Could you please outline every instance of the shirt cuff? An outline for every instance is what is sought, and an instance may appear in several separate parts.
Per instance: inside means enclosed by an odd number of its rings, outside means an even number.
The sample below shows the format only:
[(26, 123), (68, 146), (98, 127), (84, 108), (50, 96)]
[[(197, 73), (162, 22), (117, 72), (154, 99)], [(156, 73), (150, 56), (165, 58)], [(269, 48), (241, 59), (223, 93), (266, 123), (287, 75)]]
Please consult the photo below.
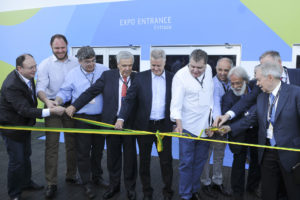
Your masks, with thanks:
[(121, 118), (117, 118), (117, 120), (120, 120), (124, 122), (124, 119)]
[(43, 109), (42, 112), (42, 117), (44, 118), (45, 117), (49, 117), (50, 115), (50, 109)]
[(230, 116), (230, 120), (234, 118), (235, 117), (235, 113), (232, 111), (230, 110), (228, 111), (224, 114), (228, 114)]

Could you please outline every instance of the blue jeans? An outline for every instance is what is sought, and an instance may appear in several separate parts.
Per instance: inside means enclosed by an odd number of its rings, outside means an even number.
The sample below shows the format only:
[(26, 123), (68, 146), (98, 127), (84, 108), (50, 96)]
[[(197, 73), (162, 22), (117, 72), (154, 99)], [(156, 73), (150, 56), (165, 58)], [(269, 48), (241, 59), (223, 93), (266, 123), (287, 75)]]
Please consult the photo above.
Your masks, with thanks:
[(8, 195), (12, 198), (20, 196), (22, 191), (22, 188), (28, 186), (31, 182), (31, 172), (32, 174), (30, 155), (31, 157), (31, 137), (29, 133), (28, 135), (25, 140), (25, 141), (20, 142), (10, 139), (10, 138), (3, 135), (2, 136), (5, 142), (6, 147), (9, 158), (8, 166), (7, 185), (8, 191)]
[[(188, 199), (192, 198), (193, 193), (199, 192), (200, 188), (200, 177), (202, 173), (203, 169), (208, 157), (208, 151), (210, 143), (205, 141), (196, 140), (180, 138), (179, 141), (179, 158), (180, 162), (179, 167), (179, 176), (180, 174), (179, 183), (179, 193), (180, 197), (184, 199)], [(184, 133), (188, 133), (195, 137), (197, 137), (186, 130), (183, 130)]]

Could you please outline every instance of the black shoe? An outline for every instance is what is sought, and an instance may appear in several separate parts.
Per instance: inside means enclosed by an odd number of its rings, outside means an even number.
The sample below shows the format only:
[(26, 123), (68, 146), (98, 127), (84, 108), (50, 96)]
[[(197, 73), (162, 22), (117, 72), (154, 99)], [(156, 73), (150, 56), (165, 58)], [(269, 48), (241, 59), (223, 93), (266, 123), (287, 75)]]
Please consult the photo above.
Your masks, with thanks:
[(48, 185), (45, 192), (45, 197), (48, 198), (53, 198), (57, 190), (57, 186), (55, 185)]
[(116, 195), (116, 194), (120, 192), (120, 187), (116, 187), (116, 188), (111, 187), (107, 190), (106, 191), (103, 195), (104, 200), (105, 199), (109, 199)]
[(202, 199), (200, 195), (200, 193), (196, 192), (197, 193), (193, 193), (191, 200), (201, 200)]
[(71, 184), (77, 185), (81, 185), (81, 180), (78, 178), (66, 178), (65, 181), (66, 183)]
[(143, 200), (152, 200), (152, 196), (148, 195), (144, 196)]
[(218, 197), (218, 195), (212, 190), (211, 185), (206, 185), (202, 186), (202, 189), (203, 193), (209, 197), (214, 198), (212, 199), (217, 199)]
[(40, 185), (39, 185), (36, 183), (32, 181), (31, 182), (31, 183), (23, 188), (23, 190), (40, 190), (44, 188), (44, 186)]
[(223, 184), (220, 185), (214, 184), (213, 183), (212, 188), (220, 193), (225, 196), (229, 196), (228, 197), (232, 196), (232, 195), (231, 191), (226, 189), (223, 185)]
[(136, 200), (136, 192), (133, 190), (127, 190), (127, 196), (128, 200)]
[(91, 185), (90, 184), (87, 184), (83, 185), (83, 186), (86, 196), (90, 199), (92, 199), (96, 197), (96, 195), (93, 190)]
[(110, 187), (109, 186), (109, 183), (101, 177), (100, 178), (94, 179), (92, 180), (93, 184), (106, 188)]

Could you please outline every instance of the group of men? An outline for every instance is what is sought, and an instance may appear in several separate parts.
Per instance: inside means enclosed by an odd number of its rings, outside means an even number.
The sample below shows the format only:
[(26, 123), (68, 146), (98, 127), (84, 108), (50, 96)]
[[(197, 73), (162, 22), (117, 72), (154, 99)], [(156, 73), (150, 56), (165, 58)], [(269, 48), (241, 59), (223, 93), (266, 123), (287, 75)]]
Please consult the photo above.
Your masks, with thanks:
[[(208, 57), (205, 51), (196, 48), (190, 55), (189, 64), (178, 71), (175, 75), (165, 70), (166, 56), (163, 50), (156, 49), (151, 51), (149, 70), (138, 73), (132, 71), (134, 57), (130, 52), (122, 51), (116, 55), (117, 69), (110, 70), (101, 64), (97, 64), (94, 49), (86, 45), (79, 49), (76, 55), (77, 59), (68, 56), (67, 51), (68, 42), (65, 36), (56, 33), (50, 40), (53, 55), (42, 61), (38, 68), (32, 56), (28, 54), (20, 55), (16, 61), (16, 70), (10, 73), (2, 85), (0, 104), (0, 123), (6, 125), (35, 125), (35, 118), (45, 117), (45, 127), (57, 127), (96, 129), (100, 127), (71, 119), (75, 117), (115, 124), (115, 129), (131, 128), (137, 130), (156, 132), (175, 132), (196, 137), (252, 143), (275, 145), (285, 147), (300, 148), (300, 128), (298, 124), (300, 113), (299, 88), (280, 82), (282, 71), (286, 81), (292, 84), (294, 74), (289, 74), (287, 70), (282, 68), (279, 53), (273, 51), (267, 52), (260, 57), (261, 64), (255, 69), (257, 81), (250, 81), (246, 71), (241, 67), (233, 67), (233, 62), (228, 58), (219, 59), (216, 67), (217, 75), (213, 78), (211, 68), (207, 63)], [(248, 148), (243, 146), (229, 145), (234, 155), (230, 190), (223, 185), (222, 167), (226, 144), (179, 138), (179, 195), (182, 200), (201, 200), (200, 187), (205, 195), (215, 198), (220, 194), (233, 197), (238, 200), (243, 199), (245, 179), (245, 164), (250, 150), (250, 164), (246, 189), (252, 193), (257, 193), (261, 181), (262, 199), (277, 199), (280, 186), (286, 188), (281, 192), (290, 199), (298, 199), (300, 186), (294, 183), (291, 168), (300, 162), (300, 154), (294, 152)], [(109, 135), (64, 133), (67, 166), (66, 183), (81, 184), (85, 195), (92, 200), (96, 195), (94, 184), (107, 188), (103, 195), (103, 199), (110, 199), (120, 192), (122, 166), (127, 199), (133, 200), (137, 199), (135, 190), (138, 171), (141, 180), (144, 200), (153, 200), (153, 189), (151, 185), (151, 152), (153, 143), (157, 143), (156, 135)], [(43, 189), (31, 179), (31, 145), (30, 131), (20, 131), (2, 130), (2, 136), (5, 142), (9, 156), (8, 179), (8, 193), (11, 199), (21, 199), (21, 192), (26, 189)], [(45, 174), (47, 185), (45, 192), (46, 198), (53, 198), (57, 190), (57, 180), (59, 133), (46, 132), (45, 163)], [(164, 186), (162, 190), (163, 198), (169, 200), (173, 198), (172, 137), (163, 137), (162, 142), (164, 151), (158, 152), (162, 179)], [(107, 144), (107, 167), (109, 175), (109, 184), (103, 179), (101, 162), (105, 139)], [(213, 151), (213, 177), (209, 178), (210, 158)], [(44, 109), (37, 109), (37, 96), (45, 105)], [(275, 93), (275, 100), (268, 104), (268, 93)], [(136, 139), (139, 147), (139, 169), (137, 163)], [(212, 125), (220, 128), (218, 132), (208, 131)], [(37, 85), (35, 88), (34, 79), (37, 70)], [(222, 125), (231, 118), (229, 125)], [(275, 137), (276, 143), (271, 142)]]

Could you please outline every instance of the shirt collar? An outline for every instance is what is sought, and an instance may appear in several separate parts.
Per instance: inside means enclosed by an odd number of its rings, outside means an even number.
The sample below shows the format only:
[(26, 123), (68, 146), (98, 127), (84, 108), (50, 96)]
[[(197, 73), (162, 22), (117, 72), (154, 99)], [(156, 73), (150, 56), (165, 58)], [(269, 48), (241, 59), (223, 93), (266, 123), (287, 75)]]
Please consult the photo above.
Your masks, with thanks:
[(29, 85), (27, 84), (31, 81), (30, 80), (26, 78), (20, 73), (16, 70), (16, 71), (26, 84)]
[[(61, 61), (57, 59), (55, 55), (52, 55), (52, 58), (53, 62), (61, 62)], [(71, 60), (69, 57), (69, 55), (66, 60), (62, 62), (65, 63), (72, 61)]]
[(272, 93), (274, 96), (274, 98), (277, 94), (281, 86), (281, 80), (279, 83), (272, 92)]
[(155, 75), (152, 71), (151, 73), (152, 77), (153, 80), (155, 77), (163, 77), (161, 78), (165, 79), (165, 69), (161, 76), (159, 76)]

